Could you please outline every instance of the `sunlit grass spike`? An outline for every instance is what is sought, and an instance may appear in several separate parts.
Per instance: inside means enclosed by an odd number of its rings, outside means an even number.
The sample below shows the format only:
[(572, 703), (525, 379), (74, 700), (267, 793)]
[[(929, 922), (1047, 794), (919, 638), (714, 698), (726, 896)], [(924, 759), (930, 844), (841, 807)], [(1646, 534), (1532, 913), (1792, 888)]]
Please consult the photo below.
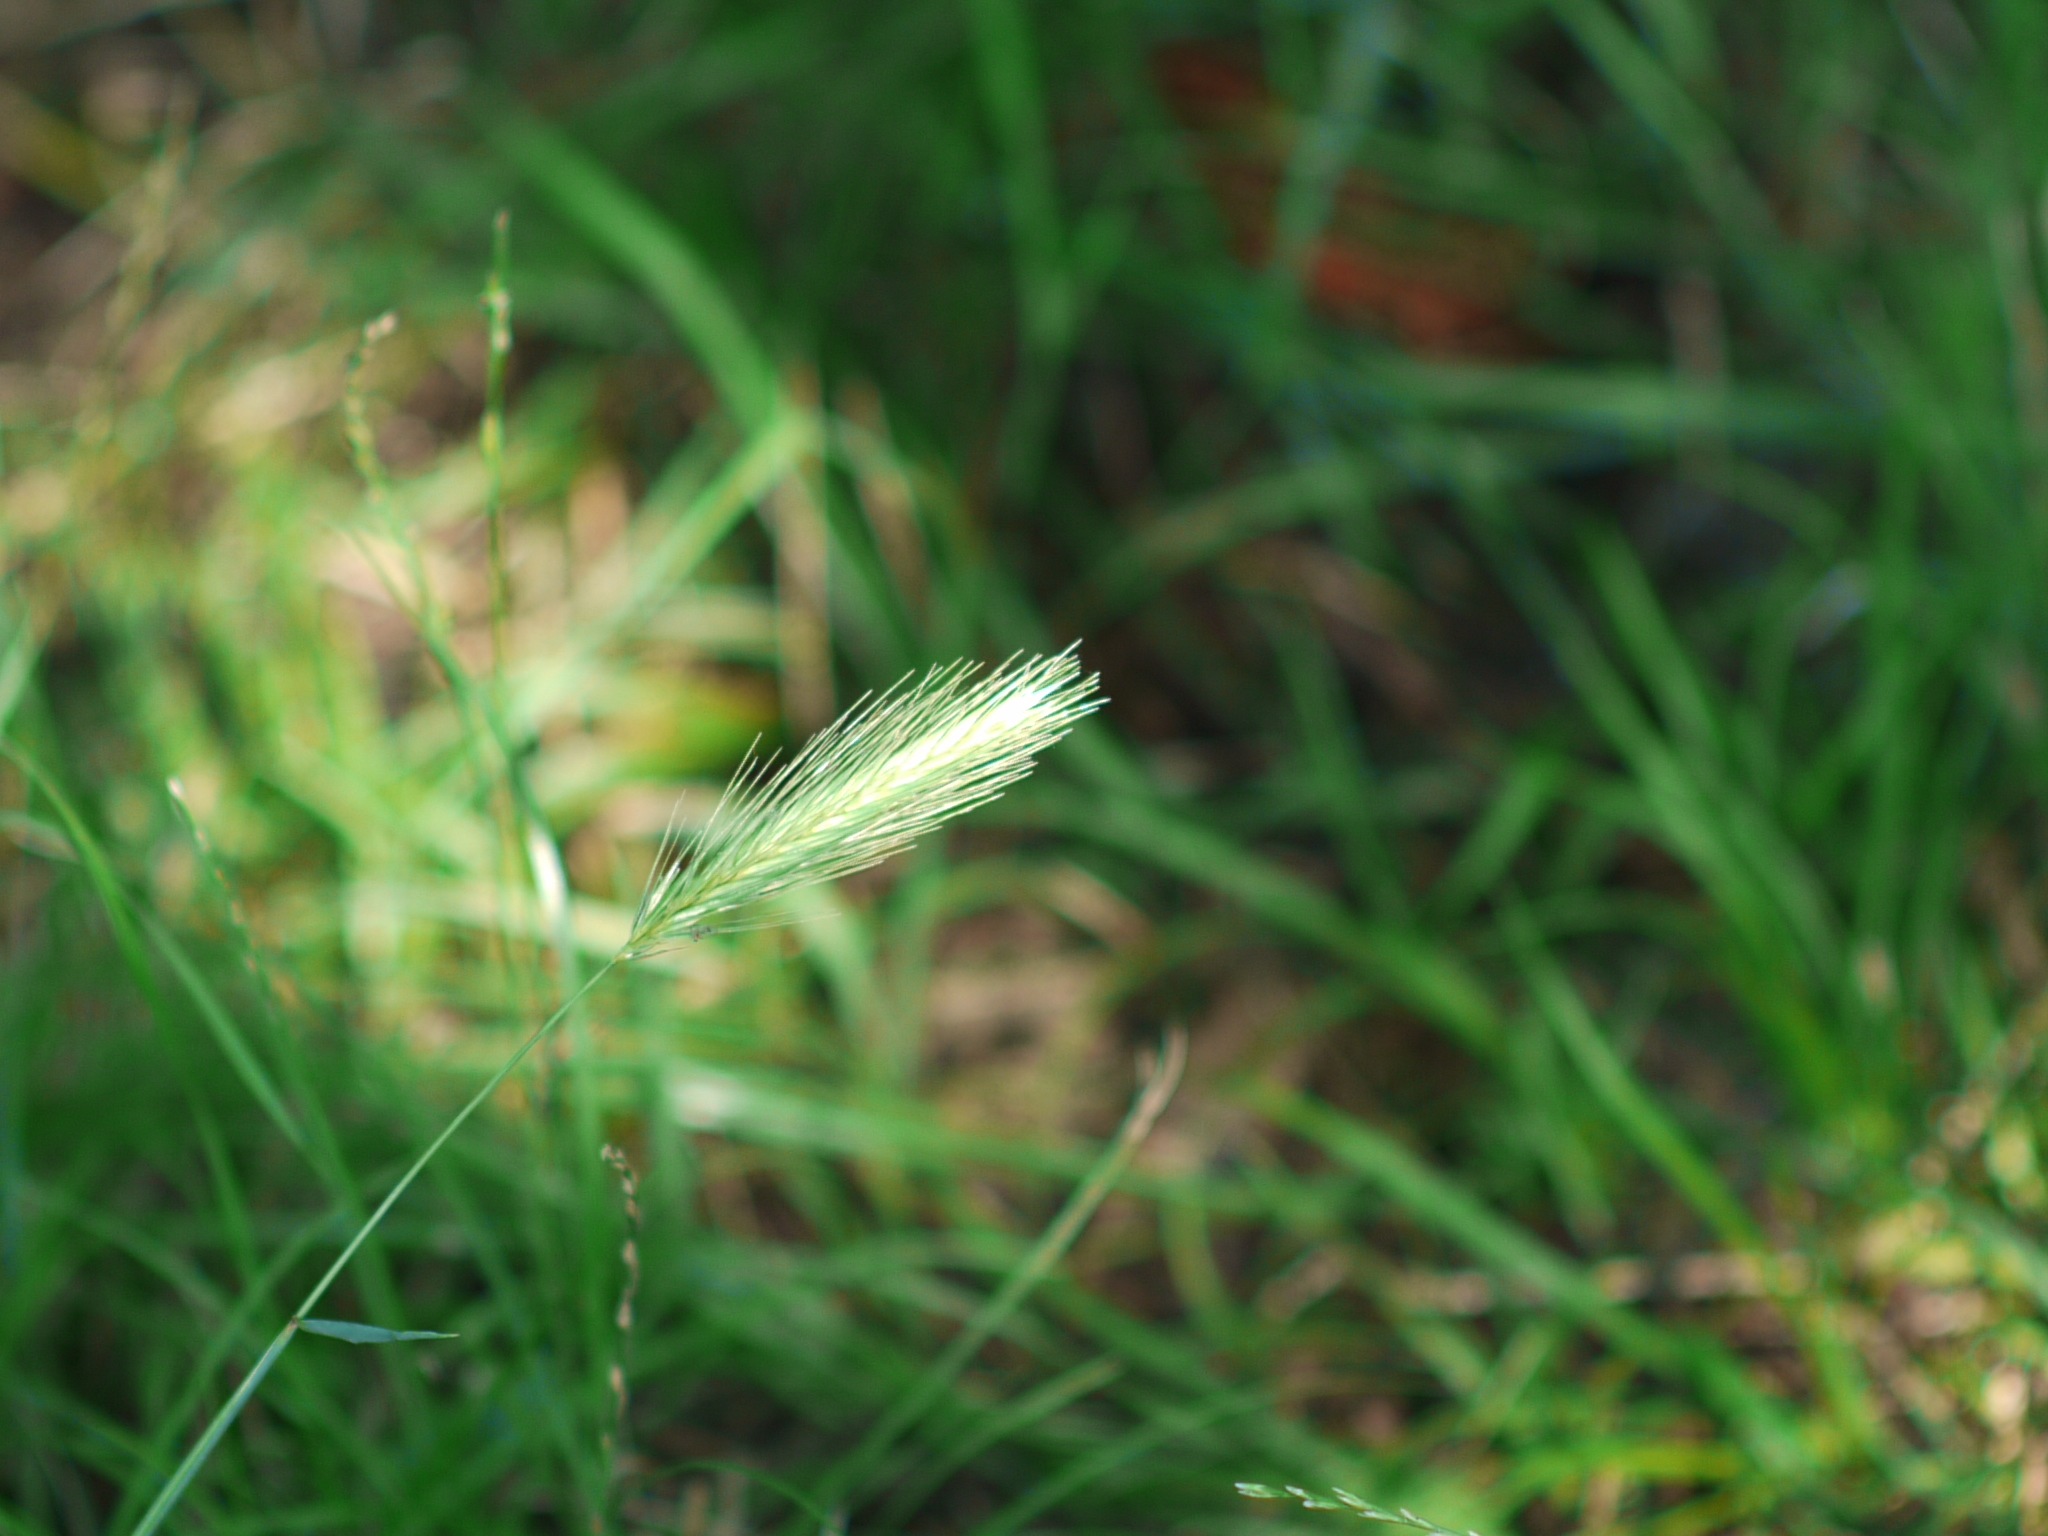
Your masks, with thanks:
[(669, 948), (723, 926), (721, 919), (783, 893), (865, 869), (908, 846), (946, 820), (994, 798), (1030, 771), (1037, 755), (1104, 701), (1070, 649), (1055, 656), (1011, 661), (987, 673), (970, 662), (940, 666), (862, 701), (783, 765), (749, 754), (705, 826), (690, 838), (666, 838), (623, 955), (629, 958)]

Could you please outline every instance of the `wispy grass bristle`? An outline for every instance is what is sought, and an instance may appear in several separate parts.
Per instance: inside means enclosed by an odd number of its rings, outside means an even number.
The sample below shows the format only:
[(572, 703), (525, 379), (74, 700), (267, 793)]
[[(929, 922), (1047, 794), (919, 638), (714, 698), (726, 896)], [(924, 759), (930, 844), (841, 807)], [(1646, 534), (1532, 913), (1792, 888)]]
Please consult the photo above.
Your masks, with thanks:
[(1093, 674), (1084, 675), (1071, 649), (1054, 656), (1010, 661), (990, 672), (966, 661), (940, 666), (862, 701), (783, 764), (751, 755), (735, 775), (708, 823), (692, 837), (665, 839), (624, 953), (627, 959), (660, 951), (719, 928), (723, 919), (798, 888), (858, 872), (906, 848), (940, 823), (995, 798), (1032, 769), (1037, 755), (1104, 702)]
[(1295, 1485), (1279, 1487), (1240, 1481), (1236, 1486), (1241, 1496), (1263, 1500), (1292, 1500), (1309, 1510), (1347, 1512), (1363, 1520), (1419, 1532), (1426, 1536), (1479, 1536), (1478, 1532), (1443, 1526), (1407, 1508), (1391, 1510), (1376, 1505), (1344, 1489), (1332, 1488), (1326, 1495)]

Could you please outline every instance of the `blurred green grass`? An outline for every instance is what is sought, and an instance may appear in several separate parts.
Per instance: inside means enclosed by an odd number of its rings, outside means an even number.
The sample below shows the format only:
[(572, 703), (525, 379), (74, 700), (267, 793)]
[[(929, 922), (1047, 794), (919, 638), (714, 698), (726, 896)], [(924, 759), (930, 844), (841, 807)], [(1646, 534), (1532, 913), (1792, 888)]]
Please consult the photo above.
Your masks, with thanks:
[[(1349, 1518), (1236, 1499), (1234, 1481), (1339, 1487), (1487, 1532), (2048, 1531), (2048, 1282), (2037, 1053), (2048, 1019), (2041, 897), (2048, 130), (2036, 126), (2048, 13), (2021, 1), (1746, 7), (1688, 1), (1025, 8), (1015, 0), (456, 6), (276, 2), (87, 15), (22, 6), (0, 34), (0, 921), (0, 1531), (125, 1530), (361, 1212), (584, 967), (615, 950), (674, 800), (696, 815), (752, 738), (797, 741), (862, 692), (927, 662), (1081, 642), (1114, 703), (1030, 782), (945, 841), (814, 901), (789, 928), (713, 939), (607, 981), (560, 1050), (452, 1146), (336, 1295), (346, 1317), (462, 1337), (368, 1352), (310, 1339), (288, 1356), (176, 1517), (192, 1530), (669, 1529), (705, 1536), (837, 1519), (853, 1530), (1262, 1530)], [(1183, 1093), (1070, 1254), (886, 1453), (858, 1451), (1017, 1268), (1117, 1124), (1139, 1050), (1181, 1025), (1192, 1043)], [(483, 288), (495, 211), (509, 208), (514, 347), (502, 478), (504, 599), (494, 606)], [(369, 509), (339, 419), (356, 336), (387, 309), (400, 319), (362, 377), (391, 504)], [(640, 1288), (630, 1336), (616, 1330), (625, 1220), (606, 1140), (641, 1172)]]

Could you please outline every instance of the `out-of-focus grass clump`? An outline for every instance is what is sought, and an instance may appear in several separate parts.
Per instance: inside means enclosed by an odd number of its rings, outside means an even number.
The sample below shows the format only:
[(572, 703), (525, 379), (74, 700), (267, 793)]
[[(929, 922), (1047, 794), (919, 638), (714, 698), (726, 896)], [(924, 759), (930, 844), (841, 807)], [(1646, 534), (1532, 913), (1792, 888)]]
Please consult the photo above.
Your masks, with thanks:
[[(338, 1246), (457, 1103), (626, 936), (676, 798), (699, 819), (752, 740), (797, 746), (865, 691), (934, 662), (1081, 646), (1114, 702), (1024, 785), (939, 844), (794, 904), (787, 926), (690, 940), (595, 990), (535, 1072), (447, 1151), (331, 1300), (342, 1318), (458, 1340), (292, 1350), (175, 1517), (198, 1530), (570, 1529), (1270, 1530), (1349, 1518), (1236, 1498), (1233, 1483), (1326, 1490), (1486, 1532), (2048, 1531), (2048, 1183), (2039, 1167), (2048, 956), (2041, 906), (2048, 595), (2048, 144), (2037, 108), (2048, 16), (2027, 0), (1897, 3), (1026, 7), (1016, 0), (457, 6), (256, 0), (239, 5), (5, 8), (0, 50), (0, 1530), (126, 1530)], [(1143, 1047), (1187, 1029), (1186, 1085), (1133, 1160), (1098, 1165)], [(510, 376), (496, 379), (485, 290), (497, 210), (509, 209)], [(1123, 1171), (1071, 1251), (1039, 1236), (1093, 1166)], [(640, 1180), (632, 1264), (613, 1145)], [(398, 322), (352, 374), (366, 321)]]

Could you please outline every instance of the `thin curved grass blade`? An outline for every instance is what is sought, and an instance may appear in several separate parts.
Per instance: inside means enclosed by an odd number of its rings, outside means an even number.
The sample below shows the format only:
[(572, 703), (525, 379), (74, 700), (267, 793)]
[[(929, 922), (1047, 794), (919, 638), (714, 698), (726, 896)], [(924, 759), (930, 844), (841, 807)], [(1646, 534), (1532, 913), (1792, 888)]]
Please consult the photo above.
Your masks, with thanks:
[(455, 1333), (418, 1330), (398, 1330), (334, 1319), (306, 1318), (298, 1324), (301, 1332), (332, 1338), (355, 1345), (368, 1345), (450, 1339), (458, 1337)]

